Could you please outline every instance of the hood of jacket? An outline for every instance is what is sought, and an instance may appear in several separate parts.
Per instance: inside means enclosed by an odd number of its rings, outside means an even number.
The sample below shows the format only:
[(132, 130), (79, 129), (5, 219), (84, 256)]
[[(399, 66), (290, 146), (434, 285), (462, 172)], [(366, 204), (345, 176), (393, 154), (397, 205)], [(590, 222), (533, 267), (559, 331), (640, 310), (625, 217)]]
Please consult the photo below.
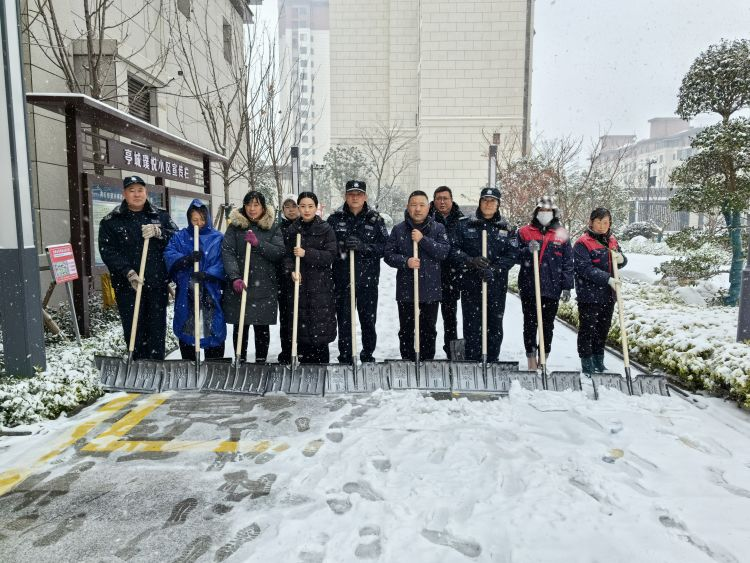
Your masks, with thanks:
[[(228, 223), (242, 230), (247, 230), (253, 222), (246, 216), (241, 208), (236, 208), (231, 211)], [(264, 214), (257, 223), (258, 227), (262, 230), (270, 230), (274, 223), (276, 214), (275, 210), (272, 205), (267, 205)]]
[(200, 230), (200, 234), (205, 234), (214, 230), (210, 210), (200, 199), (197, 198), (192, 200), (187, 210), (186, 214), (188, 229), (192, 230), (191, 215), (193, 211), (198, 211), (203, 217), (206, 223)]

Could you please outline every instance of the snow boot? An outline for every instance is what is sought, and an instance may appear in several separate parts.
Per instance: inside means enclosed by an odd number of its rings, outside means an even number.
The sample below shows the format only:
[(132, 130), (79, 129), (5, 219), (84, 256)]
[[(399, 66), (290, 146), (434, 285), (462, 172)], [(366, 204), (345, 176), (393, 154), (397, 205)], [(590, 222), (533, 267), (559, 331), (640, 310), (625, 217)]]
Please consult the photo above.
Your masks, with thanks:
[(608, 370), (604, 364), (604, 354), (598, 354), (593, 356), (592, 355), (593, 368), (595, 373), (602, 373), (608, 371)]
[(581, 364), (582, 372), (585, 376), (590, 378), (593, 373), (595, 372), (595, 368), (594, 361), (593, 357), (589, 356), (590, 357), (581, 357)]

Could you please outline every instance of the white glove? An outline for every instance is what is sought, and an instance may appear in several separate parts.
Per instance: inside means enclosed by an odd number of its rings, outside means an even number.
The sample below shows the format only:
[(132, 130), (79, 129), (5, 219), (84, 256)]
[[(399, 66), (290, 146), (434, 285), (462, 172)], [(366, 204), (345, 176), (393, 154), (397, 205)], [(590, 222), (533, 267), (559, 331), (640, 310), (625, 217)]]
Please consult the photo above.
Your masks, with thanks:
[(612, 253), (618, 265), (622, 265), (624, 263), (625, 259), (623, 255), (618, 252), (614, 252)]
[(610, 277), (608, 281), (608, 285), (614, 290), (620, 289), (621, 285), (621, 280), (617, 278), (611, 277)]
[(142, 226), (142, 235), (144, 239), (149, 238), (161, 238), (161, 232), (160, 225), (156, 224), (147, 224)]
[(127, 274), (127, 278), (132, 288), (137, 291), (138, 287), (143, 283), (138, 274), (134, 270), (130, 270)]

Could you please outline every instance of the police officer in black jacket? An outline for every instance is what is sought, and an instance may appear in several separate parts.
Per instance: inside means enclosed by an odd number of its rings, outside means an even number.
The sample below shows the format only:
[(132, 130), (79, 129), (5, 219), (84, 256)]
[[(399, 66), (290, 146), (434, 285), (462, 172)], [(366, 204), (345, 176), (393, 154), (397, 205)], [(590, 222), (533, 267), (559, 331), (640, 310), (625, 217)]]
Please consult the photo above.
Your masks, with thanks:
[[(486, 281), (488, 290), (487, 315), (487, 361), (498, 361), (503, 335), (503, 321), (507, 290), (509, 270), (519, 261), (518, 245), (515, 228), (509, 226), (506, 220), (499, 214), (500, 191), (496, 188), (488, 187), (481, 190), (479, 206), (474, 217), (464, 218), (460, 221), (450, 259), (465, 269), (462, 279), (461, 299), (462, 303), (464, 337), (466, 342), (465, 356), (468, 361), (477, 361), (481, 360), (482, 298), (482, 281)], [(482, 257), (482, 231), (487, 231), (487, 258)]]
[[(457, 309), (460, 296), (461, 269), (447, 261), (442, 264), (441, 274), (442, 292), (441, 311), (444, 329), (444, 344), (443, 348), (447, 357), (451, 359), (450, 342), (458, 338), (457, 327)], [(444, 225), (451, 245), (455, 244), (455, 236), (459, 221), (464, 216), (458, 205), (452, 200), (452, 192), (448, 186), (440, 186), (434, 192), (430, 212), (435, 221)]]
[[(166, 210), (155, 207), (149, 202), (145, 181), (137, 176), (130, 176), (123, 180), (123, 203), (101, 219), (98, 238), (100, 254), (110, 273), (126, 341), (129, 341), (135, 303), (136, 290), (139, 284), (143, 284), (141, 296), (140, 312), (133, 355), (134, 359), (165, 359), (166, 311), (168, 299), (168, 274), (164, 258), (164, 251), (171, 236), (178, 230)], [(145, 271), (143, 280), (139, 278), (138, 271), (145, 239), (150, 239)]]
[(354, 249), (356, 302), (362, 337), (362, 347), (360, 358), (362, 362), (374, 362), (373, 354), (377, 343), (376, 324), (380, 263), (388, 237), (388, 233), (383, 219), (376, 210), (369, 208), (367, 203), (366, 182), (358, 180), (351, 180), (346, 183), (345, 202), (341, 208), (329, 216), (327, 220), (335, 232), (338, 246), (338, 256), (334, 263), (334, 282), (338, 324), (338, 345), (339, 351), (338, 362), (350, 364), (353, 360), (351, 353), (350, 269), (349, 251)]

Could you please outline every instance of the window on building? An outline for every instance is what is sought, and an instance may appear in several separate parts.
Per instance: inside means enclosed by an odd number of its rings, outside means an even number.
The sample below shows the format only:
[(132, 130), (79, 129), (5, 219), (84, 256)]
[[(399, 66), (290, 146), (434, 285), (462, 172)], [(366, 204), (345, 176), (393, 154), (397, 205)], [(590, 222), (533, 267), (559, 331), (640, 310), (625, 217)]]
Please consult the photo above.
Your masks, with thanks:
[(307, 67), (307, 60), (300, 60), (299, 63), (300, 66), (303, 67)]
[(185, 18), (190, 19), (191, 15), (191, 0), (177, 0), (177, 8), (182, 14)]
[(128, 75), (128, 113), (144, 121), (151, 123), (151, 89), (148, 85), (134, 77)]
[(306, 135), (304, 136), (302, 136), (301, 141), (303, 143), (307, 143), (308, 141), (308, 136)]
[(223, 51), (225, 60), (230, 63), (232, 62), (232, 30), (231, 26), (227, 20), (223, 18)]
[(306, 54), (307, 52), (307, 47), (300, 47), (299, 51), (301, 55), (302, 54)]

